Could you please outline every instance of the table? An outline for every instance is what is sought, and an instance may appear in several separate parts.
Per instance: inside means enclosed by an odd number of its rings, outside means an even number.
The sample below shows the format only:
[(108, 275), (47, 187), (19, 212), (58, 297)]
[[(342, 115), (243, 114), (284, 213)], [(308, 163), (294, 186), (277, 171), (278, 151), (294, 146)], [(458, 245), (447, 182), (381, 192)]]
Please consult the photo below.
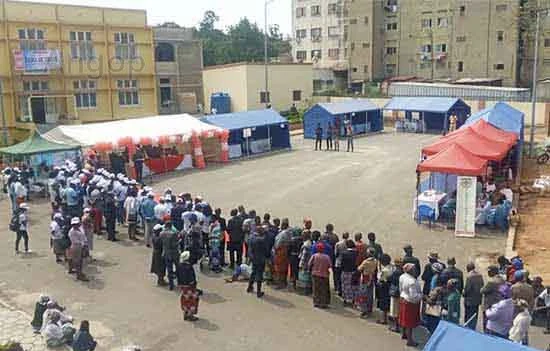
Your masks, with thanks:
[(442, 192), (438, 192), (434, 190), (427, 190), (426, 192), (420, 193), (414, 202), (414, 213), (418, 212), (417, 211), (417, 206), (421, 205), (425, 205), (435, 210), (435, 219), (437, 220), (439, 217), (439, 208), (442, 203), (446, 200), (447, 194)]

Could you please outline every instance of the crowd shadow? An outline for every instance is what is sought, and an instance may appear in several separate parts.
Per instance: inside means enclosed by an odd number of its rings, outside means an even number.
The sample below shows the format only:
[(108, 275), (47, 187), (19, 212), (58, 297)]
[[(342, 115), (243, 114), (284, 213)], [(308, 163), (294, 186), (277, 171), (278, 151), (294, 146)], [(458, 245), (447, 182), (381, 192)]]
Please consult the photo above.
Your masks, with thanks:
[(220, 330), (220, 327), (216, 324), (212, 322), (207, 319), (201, 318), (200, 318), (195, 322), (193, 322), (193, 326), (196, 328), (208, 331), (216, 331)]
[(200, 298), (204, 303), (211, 304), (218, 304), (223, 303), (227, 301), (224, 297), (216, 293), (208, 292), (203, 292), (203, 294)]
[(273, 295), (269, 294), (270, 295), (264, 295), (263, 300), (268, 303), (277, 307), (285, 309), (289, 309), (297, 307), (293, 304), (293, 303), (283, 299), (277, 297)]

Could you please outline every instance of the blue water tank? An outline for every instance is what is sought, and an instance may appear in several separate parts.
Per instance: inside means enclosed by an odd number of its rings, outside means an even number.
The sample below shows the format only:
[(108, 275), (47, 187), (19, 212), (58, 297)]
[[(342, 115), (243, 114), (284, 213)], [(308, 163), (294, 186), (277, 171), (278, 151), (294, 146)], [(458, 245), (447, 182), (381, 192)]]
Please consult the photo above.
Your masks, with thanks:
[(221, 114), (230, 113), (231, 111), (231, 102), (229, 94), (220, 92), (219, 93), (215, 93), (211, 95), (211, 113), (215, 108), (216, 114)]

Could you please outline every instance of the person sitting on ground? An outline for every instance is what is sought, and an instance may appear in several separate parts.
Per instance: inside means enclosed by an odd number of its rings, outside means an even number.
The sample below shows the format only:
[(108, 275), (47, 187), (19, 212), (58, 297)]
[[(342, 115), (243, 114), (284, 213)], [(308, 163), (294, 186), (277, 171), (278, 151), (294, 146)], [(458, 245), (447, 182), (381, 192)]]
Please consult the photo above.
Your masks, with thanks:
[(34, 311), (34, 315), (33, 319), (30, 323), (33, 328), (35, 333), (39, 333), (42, 328), (43, 322), (43, 317), (44, 313), (47, 309), (47, 305), (50, 300), (49, 296), (45, 295), (40, 295), (39, 299), (36, 303)]
[(63, 323), (59, 312), (55, 311), (50, 315), (42, 332), (42, 334), (46, 342), (47, 347), (59, 347), (63, 345), (70, 344), (72, 343), (75, 330), (70, 323)]
[(244, 263), (237, 267), (236, 267), (231, 278), (225, 278), (225, 282), (230, 283), (240, 281), (249, 281), (251, 275), (252, 269), (251, 265), (248, 265)]
[(89, 328), (89, 323), (87, 320), (83, 320), (80, 325), (79, 331), (75, 334), (72, 345), (73, 351), (94, 351), (97, 345), (97, 343), (94, 339), (90, 333)]
[(60, 318), (60, 322), (63, 324), (68, 323), (72, 323), (73, 319), (72, 317), (63, 313), (64, 309), (64, 308), (58, 305), (56, 301), (55, 301), (51, 299), (47, 302), (47, 307), (42, 317), (42, 332), (44, 329), (47, 321), (51, 319), (51, 315), (57, 313), (59, 314)]

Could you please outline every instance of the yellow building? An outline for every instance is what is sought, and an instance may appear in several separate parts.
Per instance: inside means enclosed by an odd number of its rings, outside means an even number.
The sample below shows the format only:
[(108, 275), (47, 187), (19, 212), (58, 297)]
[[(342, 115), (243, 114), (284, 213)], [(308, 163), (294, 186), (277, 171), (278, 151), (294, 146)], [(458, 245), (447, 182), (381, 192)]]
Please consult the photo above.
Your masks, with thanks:
[[(207, 113), (211, 111), (210, 98), (212, 94), (221, 92), (229, 94), (231, 101), (231, 112), (238, 112), (265, 108), (267, 103), (265, 99), (265, 66), (260, 63), (236, 63), (224, 65), (207, 67), (203, 69), (203, 81), (205, 105)], [(304, 108), (309, 107), (313, 91), (313, 70), (311, 64), (291, 64), (273, 63), (268, 65), (268, 90), (269, 102), (273, 108), (280, 111), (289, 110), (293, 104), (298, 108)]]
[(0, 79), (2, 120), (10, 133), (11, 141), (20, 139), (39, 124), (68, 124), (92, 122), (157, 115), (157, 96), (155, 80), (154, 47), (152, 29), (147, 26), (146, 12), (142, 10), (132, 10), (0, 0)]

